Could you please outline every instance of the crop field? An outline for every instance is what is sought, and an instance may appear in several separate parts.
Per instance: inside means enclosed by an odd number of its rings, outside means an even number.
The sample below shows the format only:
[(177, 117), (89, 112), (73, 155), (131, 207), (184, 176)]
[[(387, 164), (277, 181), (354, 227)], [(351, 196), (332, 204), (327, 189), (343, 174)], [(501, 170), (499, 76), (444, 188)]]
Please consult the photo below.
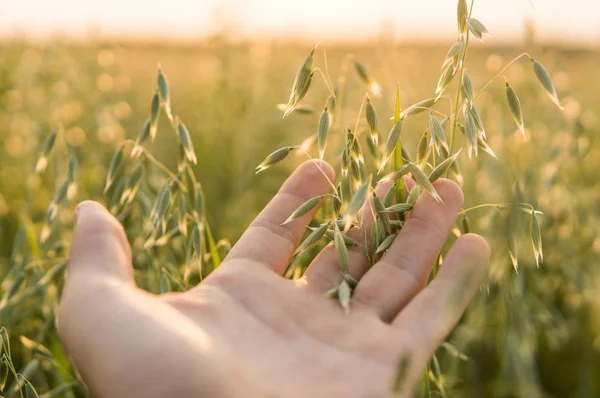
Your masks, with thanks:
[[(188, 290), (213, 270), (294, 168), (309, 157), (317, 158), (319, 121), (326, 103), (332, 116), (324, 159), (339, 171), (348, 127), (363, 147), (365, 173), (343, 188), (354, 193), (371, 178), (374, 183), (393, 169), (391, 162), (377, 175), (394, 120), (397, 89), (401, 111), (436, 94), (445, 57), (453, 43), (399, 45), (385, 40), (356, 44), (319, 43), (314, 53), (314, 73), (310, 88), (295, 111), (283, 118), (297, 70), (314, 45), (291, 42), (231, 42), (221, 36), (196, 44), (121, 42), (68, 43), (57, 40), (41, 44), (15, 40), (0, 44), (0, 324), (3, 328), (0, 396), (17, 397), (36, 391), (42, 397), (83, 397), (89, 394), (58, 338), (56, 322), (76, 204), (89, 198), (107, 205), (123, 224), (133, 248), (135, 278), (139, 286), (153, 293)], [(489, 240), (493, 255), (484, 282), (459, 323), (428, 368), (429, 396), (469, 397), (600, 397), (600, 114), (599, 51), (557, 46), (543, 46), (533, 42), (500, 47), (477, 43), (470, 44), (464, 61), (485, 133), (485, 144), (471, 145), (469, 123), (461, 121), (454, 134), (446, 121), (443, 126), (452, 154), (463, 147), (454, 165), (442, 173), (461, 183), (465, 195), (464, 216), (459, 216), (453, 237), (471, 229)], [(459, 76), (441, 87), (442, 96), (424, 112), (407, 116), (400, 135), (406, 156), (429, 171), (445, 159), (443, 144), (431, 137), (432, 116), (440, 121), (455, 113)], [(157, 90), (157, 71), (167, 78), (171, 123), (163, 101), (158, 120), (152, 120), (151, 135), (135, 152), (155, 95), (165, 100)], [(368, 143), (372, 129), (366, 117), (366, 92), (379, 117), (379, 147), (373, 156)], [(529, 56), (543, 64), (551, 77), (562, 112), (542, 85)], [(325, 239), (294, 260), (287, 277), (298, 277), (319, 248), (329, 240)], [(300, 145), (283, 160), (260, 173), (255, 170), (275, 149)], [(168, 182), (180, 180), (196, 194), (192, 197), (169, 190), (167, 210), (161, 211), (160, 201)], [(519, 96), (524, 129), (522, 133), (507, 101), (506, 81)], [(334, 88), (338, 99), (335, 114), (328, 99)], [(191, 209), (201, 195), (203, 209)], [(191, 207), (182, 213), (179, 197)], [(51, 150), (47, 140), (56, 132)], [(539, 223), (542, 246), (535, 233)], [(320, 221), (330, 221), (322, 210)], [(122, 151), (119, 165), (114, 155)]]

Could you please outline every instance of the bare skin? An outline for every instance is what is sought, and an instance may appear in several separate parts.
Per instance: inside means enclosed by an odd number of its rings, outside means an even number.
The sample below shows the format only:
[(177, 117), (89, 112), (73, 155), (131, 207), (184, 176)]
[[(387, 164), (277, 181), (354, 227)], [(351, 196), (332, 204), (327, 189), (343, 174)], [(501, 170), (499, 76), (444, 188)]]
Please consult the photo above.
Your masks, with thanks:
[[(489, 257), (489, 247), (482, 237), (470, 234), (458, 238), (447, 255), (436, 279), (425, 288), (430, 270), (449, 233), (463, 202), (462, 192), (456, 183), (440, 179), (435, 185), (443, 200), (440, 204), (427, 194), (422, 195), (398, 238), (381, 261), (368, 270), (359, 248), (350, 249), (350, 272), (359, 282), (352, 299), (350, 314), (346, 315), (337, 302), (322, 295), (342, 279), (332, 246), (325, 248), (313, 262), (301, 280), (291, 281), (281, 277), (316, 209), (298, 220), (281, 227), (282, 222), (306, 199), (329, 192), (329, 183), (313, 162), (306, 162), (295, 171), (271, 202), (250, 226), (220, 267), (201, 283), (187, 292), (154, 296), (137, 288), (133, 279), (130, 248), (120, 223), (96, 202), (84, 202), (79, 206), (70, 257), (67, 279), (59, 314), (59, 333), (93, 395), (101, 397), (391, 397), (391, 387), (399, 357), (411, 357), (402, 395), (408, 396), (430, 357), (455, 325), (482, 280)], [(364, 209), (365, 227), (370, 228), (370, 207)], [(324, 162), (321, 167), (332, 180), (333, 170)], [(387, 187), (379, 186), (376, 193), (383, 194)]]

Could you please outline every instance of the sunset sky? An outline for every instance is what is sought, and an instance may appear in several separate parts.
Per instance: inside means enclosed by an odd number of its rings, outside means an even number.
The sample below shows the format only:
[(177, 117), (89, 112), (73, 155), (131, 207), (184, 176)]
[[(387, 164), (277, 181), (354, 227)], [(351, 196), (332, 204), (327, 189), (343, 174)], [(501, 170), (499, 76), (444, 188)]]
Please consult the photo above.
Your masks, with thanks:
[[(271, 0), (17, 0), (0, 0), (0, 36), (23, 35), (34, 38), (46, 38), (56, 33), (75, 38), (85, 38), (92, 31), (106, 37), (129, 37), (163, 39), (193, 39), (206, 36), (223, 26), (229, 26), (228, 31), (238, 37), (291, 37), (315, 40), (371, 38), (380, 34), (382, 25), (393, 26), (396, 40), (433, 39), (452, 35), (455, 31), (456, 0), (311, 0), (293, 1)], [(476, 0), (473, 16), (485, 23), (492, 34), (490, 41), (521, 38), (523, 21), (530, 18), (536, 25), (541, 38), (594, 45), (600, 43), (600, 0)]]

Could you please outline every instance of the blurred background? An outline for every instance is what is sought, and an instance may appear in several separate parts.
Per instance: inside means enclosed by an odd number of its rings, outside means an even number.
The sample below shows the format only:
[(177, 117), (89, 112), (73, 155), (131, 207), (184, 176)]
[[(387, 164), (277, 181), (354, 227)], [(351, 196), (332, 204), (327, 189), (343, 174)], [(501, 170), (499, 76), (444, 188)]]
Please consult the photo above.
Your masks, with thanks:
[[(367, 88), (347, 62), (358, 59), (382, 88), (382, 96), (372, 99), (379, 112), (384, 138), (390, 128), (396, 83), (400, 86), (402, 107), (432, 96), (448, 49), (457, 39), (455, 0), (394, 1), (306, 0), (301, 2), (222, 0), (124, 0), (84, 1), (0, 0), (0, 262), (1, 292), (5, 293), (12, 282), (10, 274), (18, 264), (61, 250), (36, 244), (48, 205), (67, 172), (67, 146), (78, 155), (79, 192), (60, 213), (60, 221), (69, 226), (76, 201), (91, 198), (104, 201), (102, 192), (109, 160), (125, 138), (135, 139), (148, 114), (159, 65), (169, 81), (172, 107), (189, 128), (198, 158), (196, 172), (206, 194), (207, 216), (216, 237), (235, 241), (303, 157), (294, 157), (256, 176), (253, 169), (272, 151), (284, 145), (297, 145), (316, 131), (319, 114), (329, 94), (324, 81), (315, 79), (304, 103), (316, 111), (283, 118), (277, 104), (286, 103), (298, 66), (318, 41), (315, 65), (328, 69), (332, 79), (347, 78), (345, 100), (347, 120), (353, 120)], [(483, 154), (471, 161), (461, 156), (466, 206), (510, 202), (516, 195), (543, 212), (542, 227), (545, 261), (538, 270), (531, 252), (527, 219), (515, 228), (519, 233), (520, 269), (516, 274), (506, 250), (505, 226), (492, 209), (470, 212), (473, 229), (492, 241), (493, 257), (488, 279), (449, 341), (467, 357), (446, 351), (440, 353), (440, 380), (446, 389), (438, 395), (486, 397), (600, 397), (600, 290), (596, 288), (600, 254), (600, 161), (599, 134), (600, 3), (590, 0), (476, 0), (473, 15), (490, 29), (484, 43), (472, 39), (465, 65), (477, 91), (516, 57), (527, 51), (550, 71), (565, 111), (560, 112), (542, 92), (526, 56), (502, 73), (520, 95), (528, 140), (523, 141), (508, 112), (502, 79), (497, 80), (477, 99), (490, 142), (499, 160)], [(47, 291), (43, 297), (28, 297), (27, 305), (0, 311), (0, 324), (8, 326), (12, 338), (24, 335), (47, 346), (66, 370), (70, 367), (52, 329), (57, 291)], [(14, 339), (13, 358), (20, 368), (37, 361), (30, 377), (42, 393), (73, 378), (67, 370), (55, 374), (25, 346)], [(157, 139), (147, 147), (171, 169), (176, 169), (177, 148), (168, 124), (160, 122)], [(61, 125), (65, 142), (56, 147), (44, 176), (33, 173), (44, 138)], [(414, 154), (427, 122), (426, 116), (412, 118), (402, 133), (408, 153)], [(40, 272), (48, 270), (52, 264), (40, 264)], [(63, 396), (80, 395), (75, 389)]]

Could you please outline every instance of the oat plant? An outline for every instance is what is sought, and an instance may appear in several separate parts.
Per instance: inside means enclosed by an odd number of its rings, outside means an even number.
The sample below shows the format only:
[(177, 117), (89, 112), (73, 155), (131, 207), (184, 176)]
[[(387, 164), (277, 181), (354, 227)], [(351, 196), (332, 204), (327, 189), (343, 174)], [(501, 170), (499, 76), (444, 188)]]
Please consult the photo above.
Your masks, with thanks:
[[(477, 100), (488, 87), (499, 80), (505, 84), (506, 105), (520, 134), (527, 139), (520, 98), (503, 74), (514, 63), (525, 58), (529, 59), (533, 74), (554, 105), (562, 109), (557, 93), (549, 73), (543, 65), (526, 52), (517, 56), (480, 89), (474, 86), (467, 72), (466, 61), (470, 40), (474, 37), (482, 41), (488, 32), (484, 24), (473, 16), (474, 1), (459, 0), (457, 10), (458, 35), (441, 64), (441, 75), (431, 96), (405, 108), (401, 107), (401, 88), (396, 86), (394, 91), (384, 91), (360, 61), (347, 57), (346, 63), (351, 62), (366, 91), (359, 108), (355, 113), (355, 121), (347, 120), (344, 108), (348, 66), (342, 65), (342, 73), (334, 83), (329, 73), (325, 50), (322, 59), (323, 67), (317, 66), (316, 46), (302, 62), (293, 83), (287, 107), (281, 107), (284, 119), (301, 106), (314, 108), (302, 102), (310, 88), (320, 80), (327, 88), (330, 97), (324, 99), (315, 134), (298, 145), (290, 145), (274, 150), (256, 169), (257, 174), (275, 165), (295, 151), (315, 161), (327, 159), (338, 168), (337, 181), (330, 181), (331, 190), (328, 195), (311, 198), (290, 215), (288, 221), (296, 219), (324, 200), (327, 204), (322, 207), (316, 224), (307, 226), (307, 236), (296, 253), (297, 258), (309, 251), (312, 255), (329, 240), (333, 242), (343, 280), (326, 294), (333, 299), (337, 299), (346, 312), (352, 311), (350, 300), (356, 282), (348, 272), (347, 245), (361, 245), (368, 264), (374, 265), (392, 244), (420, 196), (429, 195), (441, 201), (433, 183), (440, 178), (451, 178), (461, 185), (470, 176), (462, 174), (460, 164), (481, 156), (497, 157), (490, 145)], [(517, 240), (527, 235), (538, 268), (543, 260), (540, 226), (543, 213), (531, 205), (520, 200), (517, 187), (514, 201), (509, 203), (485, 203), (462, 210), (453, 231), (456, 236), (472, 231), (468, 213), (486, 209), (500, 214), (506, 225), (506, 247), (497, 249), (505, 250), (516, 272), (518, 268)], [(427, 115), (418, 146), (410, 149), (403, 145), (403, 136), (415, 133), (403, 130), (405, 121), (420, 114)], [(421, 389), (426, 396), (431, 395), (430, 381), (434, 383), (436, 392), (444, 395), (439, 364), (435, 355), (430, 366), (425, 372)], [(376, 111), (380, 97), (393, 94), (394, 102), (392, 115)], [(308, 261), (293, 261), (286, 275), (292, 279), (301, 276)], [(374, 184), (385, 181), (394, 182), (381, 199), (374, 194)], [(370, 212), (373, 220), (373, 227), (368, 237), (363, 226), (364, 212)], [(360, 243), (350, 239), (344, 233), (351, 229), (360, 232)], [(441, 260), (433, 268), (430, 280), (436, 276)], [(415, 186), (409, 190), (406, 181), (407, 176)], [(527, 220), (528, 228), (519, 228), (523, 220)], [(381, 131), (388, 131), (387, 136), (380, 140)], [(359, 210), (367, 203), (363, 213)]]

